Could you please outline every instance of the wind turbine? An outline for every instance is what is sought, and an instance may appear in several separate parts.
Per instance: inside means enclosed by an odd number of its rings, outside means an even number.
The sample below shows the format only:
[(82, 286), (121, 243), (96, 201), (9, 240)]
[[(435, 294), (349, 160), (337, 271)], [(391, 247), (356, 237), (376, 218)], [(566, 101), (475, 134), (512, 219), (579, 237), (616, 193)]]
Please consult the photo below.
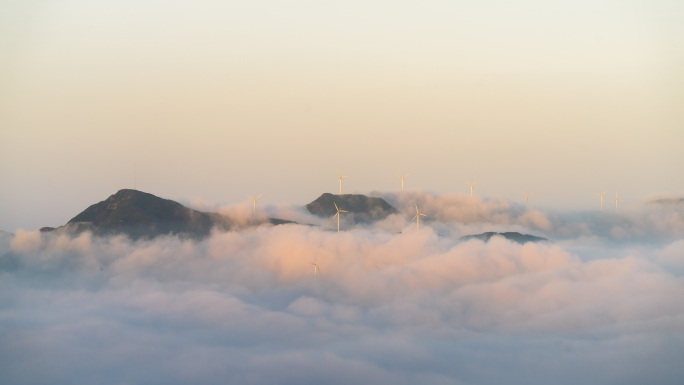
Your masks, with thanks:
[(618, 209), (618, 201), (622, 201), (618, 198), (618, 194), (616, 191), (615, 202), (615, 208), (617, 212)]
[(342, 195), (342, 187), (341, 189), (342, 183), (342, 178), (349, 177), (347, 176), (343, 176), (338, 169), (339, 181), (339, 194)]
[(604, 192), (600, 194), (596, 194), (594, 195), (600, 196), (601, 202), (600, 200), (601, 204), (601, 210), (602, 212), (603, 204), (604, 196), (606, 192), (605, 190)]
[(337, 217), (337, 230), (339, 233), (340, 229), (340, 213), (343, 212), (347, 212), (349, 211), (341, 210), (337, 207), (337, 206), (335, 202), (334, 203), (335, 207), (337, 211), (337, 212), (333, 218)]
[(466, 182), (464, 183), (470, 186), (470, 195), (472, 198), (473, 194), (473, 186), (477, 184), (479, 182), (475, 181), (477, 182), (471, 183)]
[(408, 176), (410, 175), (408, 174), (407, 174), (403, 176), (402, 176), (398, 174), (397, 173), (397, 178), (398, 176), (401, 180), (401, 187), (402, 185), (401, 191), (405, 190), (404, 189), (404, 179)]
[(529, 197), (531, 197), (537, 194), (532, 193), (534, 194), (526, 194), (523, 190), (523, 194), (525, 197), (525, 203), (527, 206)]
[(264, 194), (261, 194), (256, 197), (248, 196), (250, 198), (254, 201), (253, 211), (253, 215), (256, 215), (257, 199), (263, 195)]
[(419, 212), (417, 205), (416, 206), (416, 212), (417, 212), (416, 216), (413, 217), (412, 220), (416, 219), (417, 221), (417, 229), (419, 229), (420, 216), (424, 216), (428, 217), (426, 215)]
[(318, 266), (318, 262), (314, 263), (312, 263), (310, 264), (314, 266), (314, 274), (315, 278), (319, 273), (320, 275), (320, 271)]

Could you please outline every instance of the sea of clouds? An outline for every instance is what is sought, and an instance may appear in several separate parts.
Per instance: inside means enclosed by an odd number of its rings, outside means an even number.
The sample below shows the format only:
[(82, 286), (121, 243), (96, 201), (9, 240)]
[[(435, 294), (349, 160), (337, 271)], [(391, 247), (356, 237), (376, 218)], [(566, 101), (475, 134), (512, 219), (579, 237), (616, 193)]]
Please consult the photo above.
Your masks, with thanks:
[[(264, 206), (259, 215), (289, 219), (308, 225), (262, 226), (227, 232), (216, 231), (201, 242), (168, 236), (134, 242), (123, 236), (100, 238), (87, 233), (76, 236), (20, 230), (0, 240), (0, 384), (571, 384), (680, 384), (684, 375), (684, 229), (684, 209), (680, 206), (644, 205), (614, 212), (553, 212), (534, 209), (504, 201), (425, 193), (380, 194), (400, 211), (374, 224), (354, 224), (351, 217), (343, 215), (339, 234), (334, 220), (313, 217), (300, 208), (284, 205)], [(462, 241), (460, 237), (485, 231), (514, 231), (546, 237), (550, 242), (519, 244), (502, 239)], [(248, 224), (251, 202), (218, 210)], [(419, 230), (410, 220), (417, 205), (426, 215)], [(313, 263), (321, 270), (316, 276)]]

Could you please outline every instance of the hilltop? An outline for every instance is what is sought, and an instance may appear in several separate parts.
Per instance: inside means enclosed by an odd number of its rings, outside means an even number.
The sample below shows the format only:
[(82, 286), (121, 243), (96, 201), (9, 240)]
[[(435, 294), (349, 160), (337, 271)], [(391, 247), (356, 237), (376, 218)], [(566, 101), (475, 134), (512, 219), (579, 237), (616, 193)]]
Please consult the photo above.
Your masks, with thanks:
[[(64, 232), (72, 234), (78, 234), (85, 231), (91, 231), (94, 235), (103, 236), (121, 234), (126, 235), (133, 239), (144, 238), (153, 238), (160, 235), (177, 235), (196, 239), (208, 236), (213, 228), (224, 230), (232, 230), (239, 226), (229, 217), (217, 213), (205, 212), (191, 209), (175, 201), (158, 197), (152, 194), (130, 189), (122, 189), (106, 199), (90, 206), (70, 220), (63, 226), (57, 228), (47, 227), (41, 228), (40, 232)], [(275, 225), (295, 222), (279, 219), (269, 218), (251, 223), (247, 225), (259, 225), (269, 223)]]
[(352, 214), (354, 222), (370, 222), (383, 219), (392, 214), (398, 211), (383, 199), (379, 198), (356, 194), (343, 194), (341, 195), (325, 193), (312, 202), (306, 205), (306, 209), (313, 214), (322, 217), (330, 217), (336, 214), (335, 203), (340, 210), (345, 210)]
[[(134, 239), (141, 238), (152, 238), (159, 235), (186, 235), (194, 238), (207, 236), (213, 227), (217, 226), (224, 229), (230, 228), (233, 224), (230, 219), (215, 213), (209, 213), (190, 209), (174, 201), (136, 190), (128, 189), (122, 189), (104, 200), (92, 205), (74, 217), (66, 225), (53, 230), (75, 233), (90, 231), (96, 235), (125, 234)], [(40, 231), (52, 231), (49, 227)]]
[(545, 238), (535, 236), (527, 234), (523, 234), (516, 232), (506, 232), (502, 233), (494, 232), (486, 232), (481, 234), (471, 235), (461, 237), (461, 241), (462, 240), (478, 239), (487, 242), (493, 237), (497, 236), (522, 244), (529, 242), (536, 242), (549, 241)]
[(654, 199), (647, 202), (645, 203), (652, 205), (662, 205), (667, 206), (680, 205), (684, 205), (684, 198), (681, 198), (676, 197), (672, 198), (666, 198)]

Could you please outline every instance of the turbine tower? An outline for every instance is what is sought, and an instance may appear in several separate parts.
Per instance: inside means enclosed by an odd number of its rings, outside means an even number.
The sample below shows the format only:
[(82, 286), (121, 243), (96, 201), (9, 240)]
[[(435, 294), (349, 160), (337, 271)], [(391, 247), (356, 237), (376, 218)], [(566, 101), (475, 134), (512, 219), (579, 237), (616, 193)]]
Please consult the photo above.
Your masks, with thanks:
[(405, 190), (404, 189), (404, 179), (408, 176), (410, 175), (408, 174), (407, 174), (403, 176), (402, 176), (398, 174), (397, 173), (397, 178), (398, 176), (401, 180), (401, 191)]
[(318, 267), (318, 262), (314, 263), (312, 263), (310, 264), (314, 266), (314, 275), (316, 278), (319, 273), (320, 275), (320, 271)]
[(256, 215), (257, 199), (263, 195), (264, 194), (261, 194), (256, 197), (248, 196), (250, 198), (254, 201), (253, 209), (253, 213), (254, 217)]
[(348, 212), (349, 211), (341, 210), (337, 207), (337, 206), (335, 202), (334, 203), (335, 207), (337, 211), (337, 212), (333, 218), (337, 217), (337, 230), (339, 233), (340, 229), (340, 213), (344, 212)]
[(618, 194), (616, 191), (615, 202), (615, 208), (617, 213), (618, 207), (618, 201), (622, 201), (618, 198)]
[(525, 203), (527, 206), (529, 197), (531, 197), (537, 194), (532, 193), (534, 194), (526, 194), (523, 190), (523, 194), (525, 197)]
[(417, 215), (413, 217), (412, 220), (416, 219), (417, 221), (417, 228), (419, 231), (419, 228), (420, 216), (424, 216), (428, 217), (426, 215), (419, 212), (417, 205), (415, 206)]
[(466, 182), (464, 183), (470, 186), (470, 195), (472, 198), (473, 194), (473, 186), (477, 184), (479, 182), (475, 181), (477, 182), (471, 183)]
[(601, 201), (600, 200), (601, 204), (601, 212), (603, 208), (603, 204), (604, 196), (606, 192), (605, 190), (603, 193), (599, 194), (594, 194), (600, 197)]
[(339, 194), (342, 195), (342, 178), (348, 177), (349, 176), (344, 176), (339, 171), (337, 171), (339, 176), (338, 181), (339, 179)]

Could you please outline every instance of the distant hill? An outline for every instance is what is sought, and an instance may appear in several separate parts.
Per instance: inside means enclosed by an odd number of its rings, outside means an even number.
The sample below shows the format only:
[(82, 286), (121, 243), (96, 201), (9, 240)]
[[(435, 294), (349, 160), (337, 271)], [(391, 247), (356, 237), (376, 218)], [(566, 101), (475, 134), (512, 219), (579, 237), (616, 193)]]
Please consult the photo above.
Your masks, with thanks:
[(267, 218), (267, 222), (270, 224), (276, 226), (274, 225), (293, 224), (301, 224), (299, 223), (294, 221), (276, 218)]
[[(236, 223), (228, 217), (215, 213), (211, 213), (190, 209), (175, 201), (161, 198), (151, 194), (136, 190), (122, 189), (105, 200), (92, 205), (69, 221), (66, 225), (57, 228), (43, 227), (40, 232), (65, 232), (75, 234), (90, 230), (94, 235), (106, 236), (107, 235), (124, 234), (133, 239), (144, 238), (153, 238), (160, 235), (176, 235), (192, 238), (202, 238), (208, 236), (214, 227), (224, 230), (229, 230), (237, 227)], [(266, 223), (277, 225), (294, 222), (278, 219), (270, 218), (266, 221), (255, 225)]]
[(522, 244), (529, 242), (534, 242), (549, 241), (545, 238), (516, 232), (506, 232), (502, 233), (494, 232), (484, 232), (486, 233), (465, 236), (460, 239), (463, 240), (478, 239), (487, 242), (494, 236), (500, 236), (512, 241)]
[[(92, 205), (74, 217), (66, 225), (54, 230), (76, 233), (90, 231), (96, 235), (102, 235), (125, 234), (134, 239), (143, 237), (150, 238), (160, 235), (175, 234), (193, 237), (203, 237), (208, 235), (213, 227), (218, 226), (225, 229), (230, 228), (232, 224), (229, 219), (218, 214), (202, 212), (188, 208), (174, 201), (161, 198), (151, 194), (136, 190), (122, 189), (105, 200)], [(45, 228), (40, 231), (50, 232), (50, 228)]]
[(336, 203), (340, 210), (345, 210), (352, 214), (354, 222), (370, 222), (383, 219), (389, 215), (397, 212), (397, 210), (382, 198), (368, 197), (364, 195), (352, 194), (333, 195), (329, 193), (325, 193), (312, 202), (306, 205), (307, 210), (313, 214), (322, 217), (333, 217), (336, 213), (335, 205)]
[(647, 204), (666, 205), (684, 205), (684, 198), (662, 198), (660, 199), (655, 199), (647, 202)]

